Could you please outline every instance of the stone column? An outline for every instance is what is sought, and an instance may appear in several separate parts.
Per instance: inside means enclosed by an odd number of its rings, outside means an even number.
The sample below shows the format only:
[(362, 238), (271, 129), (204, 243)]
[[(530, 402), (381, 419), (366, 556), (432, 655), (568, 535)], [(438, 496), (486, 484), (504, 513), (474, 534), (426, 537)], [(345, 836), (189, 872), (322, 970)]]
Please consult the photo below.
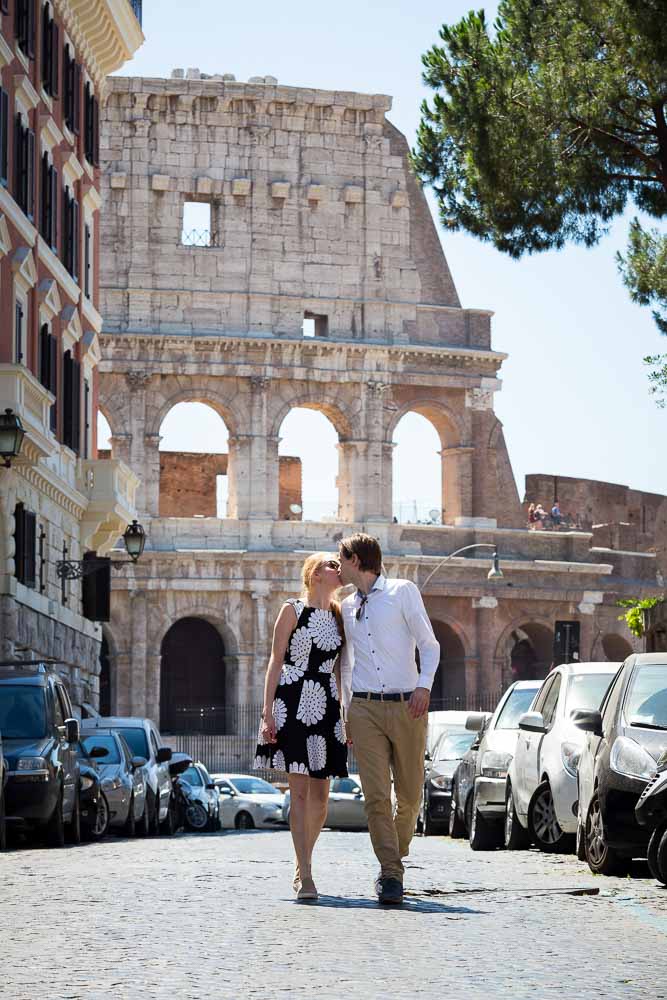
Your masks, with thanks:
[(365, 510), (366, 480), (366, 457), (369, 443), (365, 440), (354, 440), (348, 439), (339, 441), (337, 446), (339, 455), (339, 466), (337, 479), (338, 493), (338, 515), (341, 520), (350, 523), (363, 522)]
[(366, 456), (366, 506), (363, 519), (369, 522), (379, 521), (384, 523), (391, 521), (392, 499), (392, 460), (393, 446), (384, 440), (384, 408), (389, 399), (391, 388), (389, 384), (376, 381), (368, 381), (366, 387), (366, 433), (368, 444)]
[(131, 612), (130, 637), (131, 647), (131, 671), (129, 679), (130, 697), (130, 715), (141, 716), (146, 715), (147, 645), (146, 637), (147, 623), (147, 596), (145, 591), (131, 589), (129, 596)]
[(146, 654), (146, 715), (154, 721), (159, 727), (160, 713), (160, 681), (161, 659), (160, 651), (150, 647)]
[(453, 524), (456, 518), (472, 516), (472, 461), (474, 448), (470, 446), (460, 446), (443, 449), (440, 453), (442, 460), (442, 490), (443, 524)]
[(241, 672), (239, 679), (239, 704), (249, 704), (262, 701), (263, 696), (263, 688), (264, 678), (270, 652), (269, 643), (267, 599), (271, 591), (270, 580), (255, 580), (252, 584), (251, 597), (254, 603), (254, 626), (252, 671), (246, 670)]
[[(125, 455), (114, 453), (114, 457), (122, 458), (140, 478), (136, 501), (138, 513), (145, 521), (159, 516), (159, 487), (160, 473), (159, 444), (161, 439), (159, 433), (141, 433), (140, 429), (147, 427), (147, 408), (148, 384), (152, 375), (144, 371), (128, 371), (125, 376), (130, 395), (129, 406), (130, 427), (137, 428), (137, 433), (129, 434), (125, 439)], [(114, 449), (117, 441), (123, 441), (114, 437)]]

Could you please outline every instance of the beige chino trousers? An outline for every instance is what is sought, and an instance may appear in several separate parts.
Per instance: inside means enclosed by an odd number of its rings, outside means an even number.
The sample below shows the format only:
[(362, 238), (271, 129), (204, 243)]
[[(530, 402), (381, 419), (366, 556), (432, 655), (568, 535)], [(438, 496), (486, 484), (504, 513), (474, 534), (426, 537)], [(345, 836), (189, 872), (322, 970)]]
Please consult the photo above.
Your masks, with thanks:
[[(410, 716), (407, 701), (382, 701), (352, 697), (347, 716), (347, 726), (358, 762), (372, 846), (380, 864), (382, 877), (396, 877), (402, 882), (404, 869), (402, 858), (407, 857), (420, 806), (424, 774), (424, 757), (428, 715), (415, 720)], [(397, 805), (394, 813), (391, 795), (392, 774)]]

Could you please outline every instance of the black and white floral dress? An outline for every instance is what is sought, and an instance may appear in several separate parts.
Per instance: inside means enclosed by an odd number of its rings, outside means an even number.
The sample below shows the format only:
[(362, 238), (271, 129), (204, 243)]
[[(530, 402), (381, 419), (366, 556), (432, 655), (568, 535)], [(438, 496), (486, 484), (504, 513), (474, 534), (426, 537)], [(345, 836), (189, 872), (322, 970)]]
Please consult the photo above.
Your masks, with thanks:
[(273, 706), (277, 742), (273, 744), (258, 744), (253, 767), (264, 770), (273, 769), (290, 773), (300, 773), (318, 778), (347, 777), (347, 749), (334, 666), (342, 645), (342, 640), (335, 616), (331, 611), (307, 606), (301, 600), (288, 600), (298, 618), (290, 638)]

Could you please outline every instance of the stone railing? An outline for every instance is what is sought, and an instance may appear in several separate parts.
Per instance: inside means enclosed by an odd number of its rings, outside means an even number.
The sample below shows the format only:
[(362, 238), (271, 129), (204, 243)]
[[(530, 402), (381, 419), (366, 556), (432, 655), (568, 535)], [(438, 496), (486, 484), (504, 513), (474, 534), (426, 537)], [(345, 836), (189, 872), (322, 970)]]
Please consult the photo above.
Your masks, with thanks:
[(23, 365), (7, 364), (0, 364), (0, 412), (10, 407), (20, 419), (26, 432), (20, 456), (15, 460), (16, 464), (36, 464), (40, 458), (45, 458), (57, 453), (59, 446), (50, 429), (50, 409), (55, 400), (53, 396)]

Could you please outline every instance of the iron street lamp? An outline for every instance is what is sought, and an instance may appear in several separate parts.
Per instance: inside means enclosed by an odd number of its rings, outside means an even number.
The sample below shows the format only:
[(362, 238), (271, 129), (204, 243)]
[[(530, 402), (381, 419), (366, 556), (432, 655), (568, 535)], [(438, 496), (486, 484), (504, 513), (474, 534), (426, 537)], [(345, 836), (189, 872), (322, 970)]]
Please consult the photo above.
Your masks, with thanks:
[(6, 408), (4, 414), (0, 414), (0, 458), (4, 458), (4, 466), (8, 469), (11, 465), (11, 459), (16, 458), (20, 453), (25, 432), (19, 416), (15, 414), (11, 408)]
[[(56, 562), (56, 576), (63, 581), (81, 578), (99, 570), (103, 565), (108, 565), (108, 559), (91, 556), (83, 560), (60, 560)], [(145, 532), (141, 524), (135, 519), (126, 529), (122, 537), (128, 554), (132, 563), (136, 563), (142, 554), (144, 549), (146, 538)], [(128, 560), (114, 560), (110, 564), (116, 568), (120, 568)]]
[(440, 569), (444, 564), (454, 557), (462, 553), (473, 549), (482, 548), (493, 549), (492, 564), (491, 568), (487, 574), (487, 578), (491, 583), (503, 579), (504, 575), (499, 565), (499, 558), (496, 544), (486, 543), (475, 543), (461, 548), (448, 555), (437, 564), (428, 576), (420, 589), (423, 592), (432, 578)]

